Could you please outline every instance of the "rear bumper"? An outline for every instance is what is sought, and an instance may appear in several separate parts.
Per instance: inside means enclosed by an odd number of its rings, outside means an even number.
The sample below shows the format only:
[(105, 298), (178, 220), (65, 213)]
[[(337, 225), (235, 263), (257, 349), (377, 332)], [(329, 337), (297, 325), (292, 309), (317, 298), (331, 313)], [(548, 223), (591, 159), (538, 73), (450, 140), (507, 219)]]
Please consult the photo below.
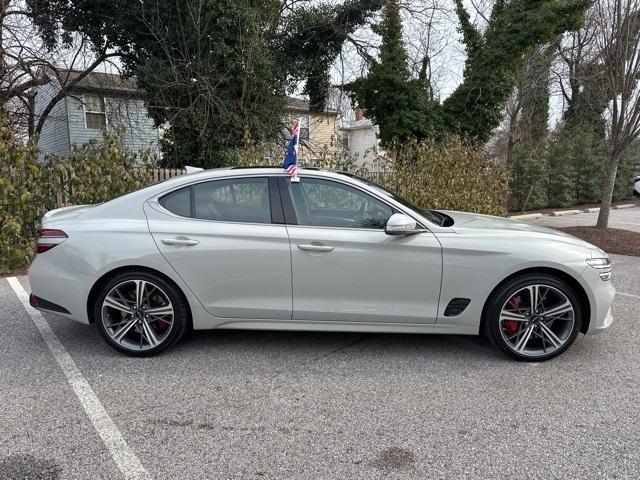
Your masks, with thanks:
[[(86, 324), (90, 324), (87, 312), (87, 300), (89, 292), (95, 280), (88, 276), (79, 273), (71, 268), (60, 246), (36, 256), (29, 270), (29, 280), (32, 292), (30, 302), (34, 308)], [(35, 299), (45, 300), (34, 305)]]
[(64, 307), (56, 304), (45, 299), (39, 297), (31, 293), (29, 297), (29, 301), (30, 305), (34, 308), (42, 311), (53, 312), (53, 313), (70, 315), (70, 312)]

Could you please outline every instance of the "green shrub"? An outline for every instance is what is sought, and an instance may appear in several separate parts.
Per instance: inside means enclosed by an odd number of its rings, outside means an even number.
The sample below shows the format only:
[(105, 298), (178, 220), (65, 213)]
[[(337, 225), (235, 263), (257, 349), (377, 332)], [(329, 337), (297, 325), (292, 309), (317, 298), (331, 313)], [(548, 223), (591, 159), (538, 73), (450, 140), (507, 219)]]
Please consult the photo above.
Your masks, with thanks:
[[(35, 224), (40, 214), (33, 206), (44, 202), (41, 192), (41, 185), (46, 176), (44, 170), (36, 161), (36, 151), (33, 144), (23, 146), (16, 142), (12, 131), (7, 127), (6, 123), (0, 121), (0, 273), (4, 273), (10, 269), (23, 266), (27, 264), (34, 252), (34, 244)], [(45, 208), (50, 207), (52, 203), (48, 203)]]
[(506, 171), (486, 159), (483, 150), (454, 137), (444, 143), (426, 142), (421, 143), (411, 142), (395, 147), (387, 151), (387, 156), (394, 166), (390, 173), (380, 176), (380, 183), (390, 190), (423, 208), (458, 210), (497, 215), (505, 215), (508, 195), (508, 177)]
[(553, 134), (549, 139), (545, 154), (548, 174), (547, 197), (548, 199), (547, 206), (552, 207), (568, 207), (576, 204), (576, 172), (574, 167), (575, 149), (575, 143), (569, 136), (567, 131), (560, 129)]
[(123, 148), (121, 138), (117, 136), (106, 136), (102, 141), (93, 140), (86, 144), (74, 146), (69, 157), (65, 159), (53, 156), (47, 156), (44, 164), (47, 169), (53, 173), (52, 186), (54, 192), (64, 193), (66, 197), (64, 203), (69, 204), (92, 204), (106, 201), (138, 189), (150, 183), (151, 177), (150, 168), (155, 164), (155, 158), (150, 151), (133, 152)]
[(0, 273), (5, 273), (11, 269), (27, 265), (33, 255), (35, 238), (41, 217), (47, 211), (68, 204), (82, 204), (103, 202), (139, 188), (151, 182), (151, 155), (148, 151), (138, 155), (122, 148), (119, 136), (110, 136), (101, 141), (93, 141), (85, 145), (75, 148), (67, 160), (51, 156), (39, 161), (34, 144), (21, 145), (4, 123), (0, 122)]
[(617, 172), (613, 195), (613, 201), (619, 201), (632, 197), (633, 188), (636, 171), (637, 159), (640, 152), (640, 146), (632, 144), (627, 149), (620, 161)]
[[(248, 167), (271, 166), (278, 166), (282, 165), (285, 153), (284, 145), (256, 145), (247, 141), (246, 147), (240, 150), (236, 151), (231, 163), (236, 166)], [(336, 145), (329, 145), (318, 151), (313, 151), (314, 159), (308, 160), (304, 157), (299, 160), (300, 167), (310, 167), (336, 171), (355, 171), (355, 161), (344, 154), (342, 150), (334, 147)]]
[(512, 156), (509, 167), (510, 179), (509, 183), (511, 194), (511, 208), (519, 210), (542, 208), (548, 206), (548, 185), (549, 179), (547, 161), (545, 155), (530, 148), (519, 148)]
[(589, 203), (596, 203), (601, 200), (603, 184), (604, 170), (606, 164), (607, 156), (606, 147), (602, 139), (591, 130), (586, 127), (570, 131), (570, 136), (573, 146), (573, 164), (575, 175), (575, 191), (576, 203), (580, 204)]
[[(432, 142), (410, 142), (393, 146), (385, 152), (391, 166), (388, 171), (377, 174), (356, 168), (354, 160), (346, 156), (337, 149), (326, 149), (320, 152), (315, 152), (316, 158), (311, 162), (300, 161), (301, 167), (309, 166), (331, 170), (352, 172), (378, 183), (404, 198), (421, 207), (459, 210), (500, 215), (505, 215), (508, 192), (506, 171), (486, 160), (483, 151), (454, 137), (443, 145)], [(240, 152), (235, 162), (239, 166), (281, 165), (284, 153), (283, 149), (251, 147)]]

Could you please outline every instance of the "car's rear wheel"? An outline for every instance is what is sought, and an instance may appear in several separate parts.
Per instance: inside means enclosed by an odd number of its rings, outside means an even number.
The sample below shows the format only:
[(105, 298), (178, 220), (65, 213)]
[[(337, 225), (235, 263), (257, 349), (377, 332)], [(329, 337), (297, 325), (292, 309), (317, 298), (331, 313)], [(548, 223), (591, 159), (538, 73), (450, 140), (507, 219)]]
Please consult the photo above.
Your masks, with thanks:
[(560, 355), (573, 343), (581, 327), (582, 315), (581, 305), (576, 294), (568, 284), (560, 279), (546, 274), (526, 274), (514, 278), (499, 288), (492, 297), (485, 312), (484, 325), (485, 333), (494, 344), (508, 355), (516, 359), (526, 361), (544, 361)]
[(109, 345), (120, 352), (134, 356), (152, 356), (164, 351), (180, 339), (184, 334), (188, 324), (188, 316), (186, 302), (176, 287), (159, 276), (144, 272), (129, 271), (116, 276), (106, 283), (99, 294), (95, 305), (94, 318), (103, 336)]

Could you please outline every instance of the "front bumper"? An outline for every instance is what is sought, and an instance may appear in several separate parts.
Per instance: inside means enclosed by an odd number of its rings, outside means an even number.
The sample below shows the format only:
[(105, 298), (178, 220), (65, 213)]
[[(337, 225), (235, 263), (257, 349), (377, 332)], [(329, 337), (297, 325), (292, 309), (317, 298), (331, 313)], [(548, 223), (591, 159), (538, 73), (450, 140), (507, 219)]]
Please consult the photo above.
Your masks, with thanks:
[(599, 334), (603, 332), (612, 324), (613, 320), (612, 309), (610, 308), (607, 313), (603, 321), (594, 325), (590, 324), (587, 334), (592, 335)]
[(608, 328), (613, 322), (612, 309), (612, 305), (615, 294), (615, 289), (611, 280), (604, 281), (600, 277), (601, 270), (588, 267), (582, 274), (583, 279), (587, 282), (587, 293), (589, 297), (591, 312), (588, 330), (584, 333), (589, 334), (597, 334), (602, 332)]

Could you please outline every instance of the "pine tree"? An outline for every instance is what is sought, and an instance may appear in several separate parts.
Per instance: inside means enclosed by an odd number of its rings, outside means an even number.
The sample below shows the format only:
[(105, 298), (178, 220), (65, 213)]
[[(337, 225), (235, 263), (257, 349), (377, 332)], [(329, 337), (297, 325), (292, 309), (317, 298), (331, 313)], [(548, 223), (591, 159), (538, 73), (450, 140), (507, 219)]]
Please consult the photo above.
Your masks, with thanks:
[(428, 82), (422, 78), (413, 79), (408, 64), (408, 54), (403, 40), (399, 1), (390, 0), (384, 5), (382, 22), (372, 28), (381, 38), (381, 45), (378, 59), (371, 59), (368, 74), (347, 86), (359, 104), (363, 106), (367, 114), (379, 127), (381, 143), (386, 146), (396, 140), (404, 142), (413, 137), (426, 138), (437, 136), (443, 127), (438, 104), (431, 98)]
[[(385, 143), (412, 135), (419, 139), (442, 139), (451, 134), (457, 134), (481, 142), (486, 142), (501, 120), (504, 106), (515, 85), (523, 57), (534, 47), (554, 40), (560, 33), (580, 27), (589, 0), (500, 0), (495, 3), (486, 30), (481, 33), (471, 22), (462, 0), (455, 0), (456, 9), (467, 54), (462, 84), (441, 104), (429, 96), (432, 89), (425, 78), (407, 78), (406, 54), (401, 34), (398, 0), (388, 0), (385, 7), (383, 21), (379, 28), (382, 38), (380, 58), (369, 61), (369, 73), (346, 87), (351, 90), (354, 102), (361, 104), (368, 115), (380, 124), (380, 139)], [(384, 118), (393, 118), (394, 122), (383, 122)]]

